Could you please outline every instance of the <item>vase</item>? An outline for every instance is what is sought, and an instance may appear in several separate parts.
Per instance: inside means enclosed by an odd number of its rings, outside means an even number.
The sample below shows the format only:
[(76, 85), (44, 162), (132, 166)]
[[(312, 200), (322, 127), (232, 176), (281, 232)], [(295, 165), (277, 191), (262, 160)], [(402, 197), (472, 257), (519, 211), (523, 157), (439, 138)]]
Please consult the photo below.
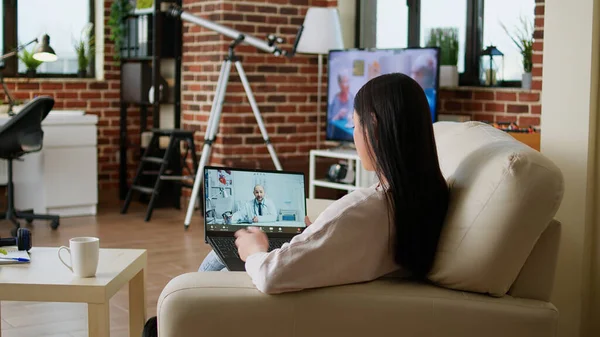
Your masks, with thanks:
[(440, 72), (439, 87), (458, 87), (459, 81), (458, 66), (452, 66), (442, 65), (440, 68)]
[(29, 78), (34, 78), (36, 75), (36, 69), (27, 69), (26, 72), (26, 76)]
[(87, 75), (87, 71), (85, 70), (79, 70), (77, 74), (79, 78), (85, 78)]
[(523, 73), (522, 76), (522, 88), (528, 90), (532, 89), (531, 88), (532, 82), (532, 73), (530, 72), (528, 73)]

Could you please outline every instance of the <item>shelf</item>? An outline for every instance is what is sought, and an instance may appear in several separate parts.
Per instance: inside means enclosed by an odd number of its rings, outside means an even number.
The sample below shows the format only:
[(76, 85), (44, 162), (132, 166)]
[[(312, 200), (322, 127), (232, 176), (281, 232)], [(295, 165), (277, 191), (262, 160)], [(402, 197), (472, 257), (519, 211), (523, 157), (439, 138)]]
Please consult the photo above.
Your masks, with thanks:
[[(145, 102), (127, 101), (123, 101), (124, 104), (131, 105), (144, 106), (151, 107), (155, 105), (155, 104), (149, 102)], [(173, 106), (179, 104), (176, 102), (169, 101), (167, 102), (159, 102), (159, 104), (157, 105), (164, 106)]]
[(351, 191), (360, 188), (354, 185), (341, 183), (335, 183), (325, 179), (317, 179), (312, 182), (313, 185), (322, 187), (331, 188)]
[(127, 101), (123, 101), (124, 104), (132, 105), (145, 106), (152, 106), (154, 105), (148, 102), (143, 102)]
[(506, 92), (527, 93), (532, 93), (539, 92), (539, 90), (530, 89), (526, 89), (519, 87), (499, 87), (477, 86), (450, 86), (452, 87), (441, 86), (439, 89), (442, 91), (470, 91), (474, 92), (479, 91), (493, 91), (491, 92), (497, 91)]
[(126, 16), (131, 17), (146, 15), (153, 15), (155, 12), (154, 8), (152, 7), (148, 8), (140, 9), (135, 9), (129, 13), (127, 14), (129, 15)]
[(153, 60), (153, 57), (149, 56), (141, 57), (127, 57), (121, 56), (121, 60), (124, 62), (148, 62)]
[[(119, 51), (121, 72), (120, 81), (121, 98), (119, 135), (120, 139), (119, 154), (119, 197), (123, 201), (129, 190), (127, 156), (129, 147), (136, 153), (143, 153), (151, 138), (150, 129), (169, 128), (180, 128), (181, 118), (181, 56), (183, 41), (182, 24), (180, 20), (169, 17), (160, 10), (160, 1), (154, 1), (151, 8), (132, 9), (128, 12), (124, 21), (124, 37), (122, 46)], [(164, 182), (175, 187), (163, 188), (160, 199), (178, 201), (181, 195), (180, 182)], [(167, 82), (168, 90), (163, 92), (164, 101), (159, 100), (153, 104), (149, 103), (149, 93), (151, 87), (158, 89), (163, 81), (162, 77), (174, 78)], [(138, 109), (141, 119), (139, 129), (128, 130), (128, 108)], [(144, 176), (139, 185), (153, 188), (153, 176)], [(129, 131), (140, 137), (141, 144), (129, 144)], [(159, 148), (163, 151), (168, 146), (169, 138), (160, 136), (159, 141)], [(177, 176), (182, 172), (176, 160), (173, 167)], [(171, 1), (178, 6), (182, 6), (182, 0)], [(148, 121), (151, 116), (152, 122)]]
[(355, 149), (331, 149), (329, 150), (311, 150), (310, 153), (315, 156), (319, 156), (323, 157), (343, 159), (358, 160), (360, 159)]

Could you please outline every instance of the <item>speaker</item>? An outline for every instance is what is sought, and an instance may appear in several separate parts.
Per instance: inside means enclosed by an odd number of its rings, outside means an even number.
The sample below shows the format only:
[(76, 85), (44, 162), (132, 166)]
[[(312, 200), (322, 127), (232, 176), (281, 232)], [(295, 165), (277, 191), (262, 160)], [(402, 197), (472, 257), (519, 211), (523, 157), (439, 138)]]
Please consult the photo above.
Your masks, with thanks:
[(344, 163), (338, 163), (330, 166), (329, 171), (328, 169), (327, 177), (330, 181), (335, 182), (341, 182), (346, 176), (348, 172), (348, 165)]
[(18, 228), (17, 231), (16, 237), (12, 238), (0, 238), (0, 246), (17, 246), (18, 250), (22, 250), (29, 251), (32, 247), (32, 236), (30, 230), (23, 228)]

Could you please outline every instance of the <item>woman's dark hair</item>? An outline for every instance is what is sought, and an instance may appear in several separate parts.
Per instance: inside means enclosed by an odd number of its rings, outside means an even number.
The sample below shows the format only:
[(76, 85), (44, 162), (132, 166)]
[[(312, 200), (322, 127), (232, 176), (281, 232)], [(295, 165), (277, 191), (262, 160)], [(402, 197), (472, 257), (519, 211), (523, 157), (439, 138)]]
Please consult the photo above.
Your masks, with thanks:
[(354, 104), (365, 139), (373, 147), (368, 152), (379, 180), (387, 183), (387, 200), (391, 216), (395, 225), (395, 261), (402, 267), (408, 270), (416, 277), (422, 279), (426, 277), (432, 267), (448, 205), (449, 193), (447, 184), (440, 170), (429, 105), (423, 90), (417, 82), (404, 74), (395, 73), (379, 76), (369, 81), (357, 93)]

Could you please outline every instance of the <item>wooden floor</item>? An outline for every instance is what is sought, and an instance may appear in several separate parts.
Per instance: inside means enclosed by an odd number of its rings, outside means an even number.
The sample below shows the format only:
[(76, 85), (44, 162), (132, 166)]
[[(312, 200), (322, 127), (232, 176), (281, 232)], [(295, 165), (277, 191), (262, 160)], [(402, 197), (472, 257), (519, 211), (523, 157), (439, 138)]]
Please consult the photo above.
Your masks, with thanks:
[[(204, 257), (211, 249), (204, 243), (202, 220), (199, 211), (195, 212), (188, 230), (184, 231), (185, 206), (180, 210), (165, 208), (156, 209), (150, 222), (144, 223), (145, 205), (133, 203), (127, 215), (120, 214), (118, 202), (112, 201), (100, 203), (97, 217), (62, 218), (60, 227), (55, 231), (51, 230), (48, 224), (42, 221), (27, 226), (32, 232), (34, 246), (68, 246), (69, 238), (79, 236), (99, 236), (101, 248), (142, 248), (148, 250), (147, 291), (147, 311), (148, 317), (156, 315), (156, 305), (160, 293), (169, 280), (178, 275), (197, 270)], [(1, 302), (1, 327), (2, 337), (18, 337), (43, 336), (62, 337), (87, 336), (87, 304), (61, 303)], [(111, 336), (128, 336), (128, 291), (126, 285), (110, 301)], [(0, 224), (0, 237), (9, 237), (10, 224), (3, 220)]]

